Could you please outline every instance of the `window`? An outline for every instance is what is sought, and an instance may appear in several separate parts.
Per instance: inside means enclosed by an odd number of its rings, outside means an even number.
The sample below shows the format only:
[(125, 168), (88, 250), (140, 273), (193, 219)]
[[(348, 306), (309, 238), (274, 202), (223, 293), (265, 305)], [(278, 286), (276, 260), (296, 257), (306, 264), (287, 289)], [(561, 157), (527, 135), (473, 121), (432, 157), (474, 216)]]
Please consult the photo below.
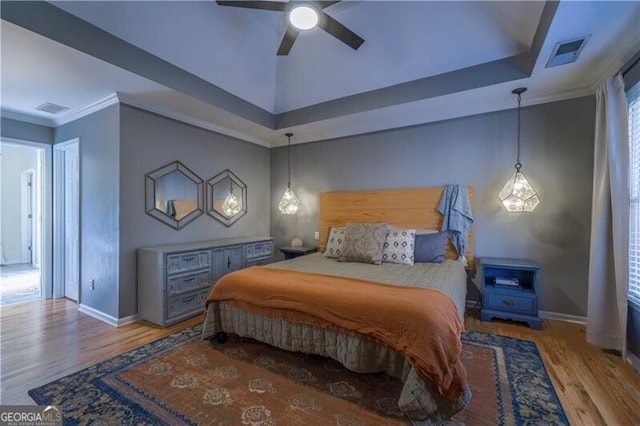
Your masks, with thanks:
[(629, 89), (627, 93), (627, 97), (629, 106), (629, 143), (630, 165), (629, 175), (630, 187), (630, 205), (629, 228), (629, 282), (628, 299), (640, 308), (640, 82)]

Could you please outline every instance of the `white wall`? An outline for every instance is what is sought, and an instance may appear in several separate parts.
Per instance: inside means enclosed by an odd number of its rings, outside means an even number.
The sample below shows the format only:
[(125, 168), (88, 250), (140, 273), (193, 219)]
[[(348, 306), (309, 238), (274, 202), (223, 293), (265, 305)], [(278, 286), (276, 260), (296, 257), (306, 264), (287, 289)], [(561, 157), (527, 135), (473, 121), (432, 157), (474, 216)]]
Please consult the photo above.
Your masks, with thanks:
[(0, 159), (0, 237), (2, 248), (0, 255), (0, 264), (22, 263), (29, 260), (23, 258), (22, 247), (24, 243), (22, 239), (21, 204), (21, 173), (26, 170), (37, 168), (37, 149), (32, 147), (1, 143), (1, 149), (2, 155)]

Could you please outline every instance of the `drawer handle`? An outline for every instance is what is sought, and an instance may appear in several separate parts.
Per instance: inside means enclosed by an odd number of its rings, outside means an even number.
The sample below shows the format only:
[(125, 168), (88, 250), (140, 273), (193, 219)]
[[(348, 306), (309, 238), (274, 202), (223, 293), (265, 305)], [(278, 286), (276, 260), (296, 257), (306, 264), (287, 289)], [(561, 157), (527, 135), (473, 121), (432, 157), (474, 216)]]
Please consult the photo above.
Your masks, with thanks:
[(195, 277), (192, 277), (190, 278), (185, 279), (182, 281), (186, 283), (191, 282), (195, 280)]
[(190, 303), (194, 301), (195, 299), (195, 297), (192, 297), (188, 299), (184, 299), (183, 302), (184, 303)]
[(516, 302), (515, 301), (503, 299), (502, 302), (506, 305), (511, 306), (516, 304)]

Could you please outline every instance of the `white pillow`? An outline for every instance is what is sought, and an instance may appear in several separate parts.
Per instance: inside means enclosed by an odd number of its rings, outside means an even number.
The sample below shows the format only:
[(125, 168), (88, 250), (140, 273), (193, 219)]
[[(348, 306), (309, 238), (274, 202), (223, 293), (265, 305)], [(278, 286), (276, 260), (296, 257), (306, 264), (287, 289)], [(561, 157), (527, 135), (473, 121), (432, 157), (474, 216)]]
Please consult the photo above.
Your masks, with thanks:
[(344, 227), (330, 227), (329, 233), (325, 247), (324, 256), (331, 258), (339, 258), (342, 254), (343, 246), (345, 238), (346, 228)]
[(392, 226), (389, 226), (386, 240), (383, 247), (382, 260), (383, 262), (405, 264), (410, 265), (414, 265), (414, 250), (416, 230), (414, 229), (405, 229)]
[(415, 235), (430, 234), (440, 232), (439, 230), (429, 229), (416, 229)]

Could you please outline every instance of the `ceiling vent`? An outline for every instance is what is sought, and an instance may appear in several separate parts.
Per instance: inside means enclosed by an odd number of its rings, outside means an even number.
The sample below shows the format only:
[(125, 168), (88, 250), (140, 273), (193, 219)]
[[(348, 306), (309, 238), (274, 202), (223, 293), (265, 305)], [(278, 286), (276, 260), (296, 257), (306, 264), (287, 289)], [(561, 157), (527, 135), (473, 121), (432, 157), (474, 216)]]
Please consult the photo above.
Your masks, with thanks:
[(546, 68), (567, 64), (575, 62), (586, 44), (590, 36), (585, 36), (579, 38), (557, 43), (556, 44), (546, 65)]
[(70, 109), (71, 108), (67, 107), (47, 102), (42, 104), (35, 108), (36, 110), (45, 112), (53, 114), (59, 114)]

